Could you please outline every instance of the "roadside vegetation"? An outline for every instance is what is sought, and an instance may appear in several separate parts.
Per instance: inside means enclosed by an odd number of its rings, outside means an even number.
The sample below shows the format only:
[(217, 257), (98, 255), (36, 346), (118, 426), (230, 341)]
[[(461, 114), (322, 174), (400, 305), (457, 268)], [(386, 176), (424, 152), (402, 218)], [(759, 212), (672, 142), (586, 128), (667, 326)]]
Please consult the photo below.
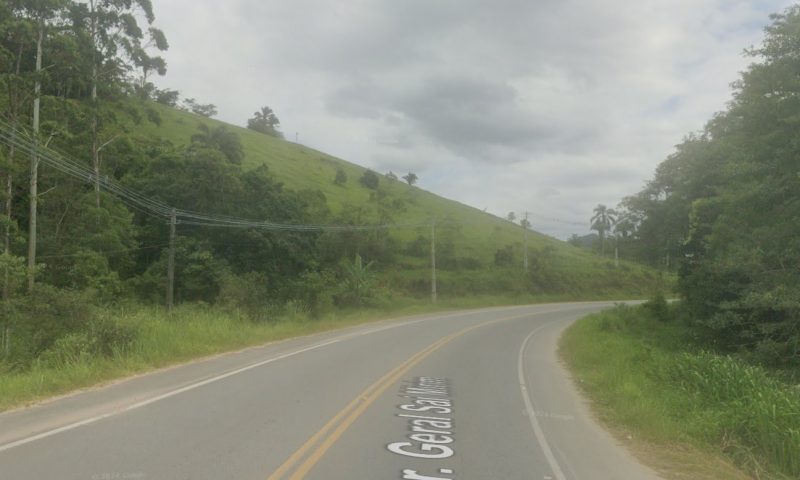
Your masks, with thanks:
[[(160, 31), (150, 1), (23, 0), (0, 3), (0, 390), (0, 405), (9, 405), (143, 369), (250, 344), (339, 325), (329, 319), (356, 311), (393, 312), (410, 305), (427, 305), (431, 296), (431, 250), (435, 223), (438, 304), (471, 306), (549, 299), (629, 298), (639, 296), (671, 279), (651, 268), (624, 261), (619, 264), (540, 234), (524, 226), (431, 194), (415, 186), (418, 175), (374, 172), (284, 139), (277, 113), (258, 101), (245, 129), (214, 120), (217, 107), (206, 99), (182, 98), (181, 92), (156, 88), (151, 78), (167, 73), (168, 32)], [(158, 308), (165, 303), (172, 253), (174, 257), (174, 313), (170, 316)], [(244, 227), (229, 221), (232, 217), (284, 227)], [(169, 232), (173, 208), (178, 210), (173, 243)], [(528, 270), (522, 267), (527, 245)]]
[(725, 110), (714, 115), (701, 131), (688, 134), (672, 154), (659, 165), (651, 182), (641, 191), (624, 199), (614, 213), (619, 250), (629, 258), (669, 268), (678, 274), (677, 292), (681, 295), (688, 315), (718, 351), (746, 356), (759, 363), (778, 368), (800, 368), (800, 192), (798, 124), (800, 117), (800, 59), (796, 47), (800, 42), (800, 5), (795, 5), (772, 17), (761, 45), (745, 50), (753, 62), (733, 85), (732, 97)]
[[(435, 305), (409, 297), (394, 297), (382, 307), (374, 304), (322, 313), (311, 313), (300, 304), (292, 303), (281, 308), (265, 309), (254, 312), (238, 306), (209, 305), (198, 303), (185, 303), (168, 312), (164, 307), (135, 304), (112, 307), (98, 307), (82, 302), (71, 302), (71, 296), (55, 296), (48, 297), (51, 312), (59, 313), (48, 325), (52, 336), (46, 340), (44, 330), (37, 336), (44, 345), (38, 353), (25, 358), (15, 355), (16, 365), (7, 360), (0, 363), (0, 411), (21, 406), (56, 395), (207, 356), (294, 337), (332, 330), (385, 319), (446, 310), (562, 301), (570, 297), (562, 295), (540, 296), (478, 296), (442, 300)], [(41, 325), (30, 323), (33, 330)]]
[[(796, 47), (800, 41), (800, 4), (772, 17), (761, 45), (745, 51), (754, 61), (733, 85), (733, 97), (725, 110), (716, 114), (701, 131), (690, 134), (657, 169), (654, 177), (641, 192), (625, 198), (614, 211), (599, 204), (593, 226), (601, 239), (613, 228), (613, 245), (628, 258), (675, 271), (680, 302), (669, 306), (661, 299), (641, 308), (620, 307), (577, 323), (564, 337), (561, 352), (602, 418), (619, 431), (632, 433), (631, 446), (658, 465), (662, 462), (678, 468), (661, 468), (669, 478), (739, 478), (713, 456), (722, 455), (753, 478), (800, 479), (800, 243), (800, 192), (798, 122), (800, 115), (800, 61)], [(708, 452), (709, 458), (693, 458), (681, 448), (686, 445)], [(575, 237), (571, 243), (585, 245), (585, 238)]]
[(585, 318), (571, 327), (561, 340), (560, 352), (573, 374), (577, 384), (588, 396), (597, 415), (641, 458), (670, 479), (800, 479), (800, 387), (796, 371), (764, 367), (753, 363), (745, 356), (727, 354), (714, 349), (713, 343), (697, 329), (684, 303), (669, 305), (660, 298), (639, 307), (623, 306)]

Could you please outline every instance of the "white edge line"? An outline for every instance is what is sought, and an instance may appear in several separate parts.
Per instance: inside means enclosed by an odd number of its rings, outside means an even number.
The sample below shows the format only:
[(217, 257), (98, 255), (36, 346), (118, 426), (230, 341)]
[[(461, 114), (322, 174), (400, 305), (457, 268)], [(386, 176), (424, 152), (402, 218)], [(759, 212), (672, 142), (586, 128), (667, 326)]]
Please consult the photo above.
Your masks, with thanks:
[[(467, 315), (477, 314), (495, 309), (491, 308), (468, 312), (455, 312), (451, 314), (423, 318), (409, 322), (403, 322), (376, 328), (353, 334), (347, 334), (329, 341), (291, 352), (227, 372), (165, 393), (115, 410), (78, 421), (6, 444), (0, 445), (0, 452), (40, 440), (60, 433), (71, 430), (123, 413), (146, 406), (151, 404), (212, 383), (276, 361), (320, 348), (342, 341), (403, 326), (411, 325), (425, 321), (442, 319), (466, 314)], [(510, 308), (518, 308), (514, 307), (502, 307), (497, 310), (504, 310)]]
[(241, 373), (273, 362), (340, 342), (342, 339), (336, 339), (308, 347), (278, 356), (206, 379), (118, 409), (107, 413), (95, 416), (35, 435), (0, 446), (0, 452), (4, 451), (89, 424), (123, 413), (146, 406), (151, 404), (209, 384)]
[(267, 364), (336, 343), (342, 341), (403, 326), (411, 325), (425, 321), (436, 320), (463, 315), (472, 315), (494, 310), (505, 310), (530, 307), (530, 304), (517, 306), (483, 309), (464, 312), (456, 312), (449, 314), (424, 318), (408, 322), (403, 322), (376, 328), (354, 334), (347, 334), (329, 341), (284, 354), (191, 384), (139, 402), (102, 414), (91, 417), (9, 443), (0, 445), (0, 452), (40, 440), (60, 433), (71, 430), (123, 413), (143, 407), (151, 404), (209, 384)]
[(548, 323), (537, 328), (528, 335), (523, 342), (518, 355), (518, 378), (528, 417), (537, 440), (557, 480), (567, 480), (552, 451), (539, 422), (538, 422), (526, 384), (524, 369), (524, 353), (531, 338), (545, 327), (550, 325)]

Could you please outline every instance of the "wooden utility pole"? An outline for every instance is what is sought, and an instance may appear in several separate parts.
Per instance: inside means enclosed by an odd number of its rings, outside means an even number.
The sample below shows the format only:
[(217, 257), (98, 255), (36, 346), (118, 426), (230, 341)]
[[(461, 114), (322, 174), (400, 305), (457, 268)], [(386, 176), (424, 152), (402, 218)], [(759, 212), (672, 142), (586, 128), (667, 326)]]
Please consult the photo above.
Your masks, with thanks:
[(431, 271), (432, 277), (431, 290), (431, 294), (432, 302), (435, 303), (437, 302), (437, 291), (436, 268), (436, 260), (435, 237), (435, 226), (436, 222), (434, 217), (431, 224)]
[(40, 20), (37, 42), (36, 69), (37, 74), (34, 91), (33, 122), (34, 150), (31, 157), (31, 164), (29, 212), (29, 227), (27, 287), (29, 293), (33, 292), (35, 281), (35, 274), (37, 239), (37, 211), (38, 189), (38, 168), (39, 160), (38, 155), (40, 112), (41, 80), (39, 76), (42, 69), (42, 45), (44, 33), (44, 20)]
[(523, 263), (524, 271), (527, 272), (529, 263), (528, 256), (528, 228), (529, 224), (528, 220), (529, 212), (524, 212), (523, 228), (524, 232), (523, 234), (524, 238), (523, 255)]
[(171, 214), (170, 223), (170, 233), (169, 244), (167, 281), (166, 304), (168, 311), (172, 311), (174, 300), (174, 286), (175, 248), (176, 226), (176, 212), (173, 207)]

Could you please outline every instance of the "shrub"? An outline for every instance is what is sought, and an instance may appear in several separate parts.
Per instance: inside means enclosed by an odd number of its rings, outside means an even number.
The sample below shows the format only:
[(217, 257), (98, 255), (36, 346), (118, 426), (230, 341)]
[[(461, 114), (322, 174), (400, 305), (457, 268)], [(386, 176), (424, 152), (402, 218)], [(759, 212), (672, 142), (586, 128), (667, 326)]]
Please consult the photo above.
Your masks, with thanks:
[(134, 325), (124, 323), (117, 320), (106, 317), (101, 317), (94, 320), (90, 325), (89, 338), (91, 352), (97, 355), (107, 356), (111, 356), (130, 347), (138, 337), (138, 331)]
[(374, 190), (378, 189), (379, 183), (379, 178), (377, 174), (371, 170), (366, 170), (363, 174), (359, 180), (360, 183), (367, 188)]
[(29, 340), (30, 353), (36, 356), (51, 346), (59, 338), (73, 332), (85, 331), (94, 318), (95, 313), (86, 294), (66, 290), (62, 290), (40, 283), (36, 288), (35, 294), (24, 299), (20, 310), (17, 331)]
[(477, 270), (482, 269), (483, 265), (480, 260), (472, 257), (461, 257), (458, 261), (460, 267), (466, 270)]
[(421, 235), (418, 235), (417, 238), (408, 244), (405, 250), (405, 253), (410, 256), (420, 258), (427, 257), (430, 253), (431, 243), (429, 238), (425, 237)]
[(346, 173), (343, 169), (339, 168), (338, 168), (336, 172), (334, 180), (334, 184), (340, 186), (346, 184), (348, 178)]
[(238, 276), (228, 272), (221, 276), (219, 302), (228, 309), (237, 310), (253, 321), (262, 321), (267, 320), (270, 305), (269, 300), (270, 296), (268, 279), (264, 274), (256, 272), (249, 272)]
[(71, 364), (76, 363), (90, 355), (91, 351), (90, 341), (85, 332), (78, 332), (68, 334), (55, 340), (52, 345), (41, 354), (38, 359), (43, 365), (51, 367), (61, 367)]
[(644, 304), (645, 308), (652, 317), (657, 320), (662, 322), (670, 320), (670, 315), (669, 306), (663, 293), (658, 291), (653, 297)]
[(288, 298), (287, 307), (307, 313), (314, 318), (318, 318), (330, 311), (333, 307), (333, 292), (336, 287), (336, 281), (330, 272), (324, 271), (319, 272), (315, 271), (306, 271), (295, 280), (289, 282), (283, 292), (283, 298)]
[(496, 250), (494, 257), (494, 262), (496, 266), (510, 266), (514, 264), (515, 260), (513, 252), (513, 248), (510, 244), (504, 247)]

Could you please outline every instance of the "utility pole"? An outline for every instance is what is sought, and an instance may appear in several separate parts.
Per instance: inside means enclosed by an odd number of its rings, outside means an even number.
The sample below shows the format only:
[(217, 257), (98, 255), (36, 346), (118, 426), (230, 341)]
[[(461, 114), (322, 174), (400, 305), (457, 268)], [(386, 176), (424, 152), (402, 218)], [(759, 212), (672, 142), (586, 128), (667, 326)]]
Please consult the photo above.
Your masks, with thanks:
[(42, 69), (42, 47), (44, 32), (44, 20), (40, 20), (37, 40), (36, 69), (37, 75), (34, 88), (33, 123), (34, 149), (31, 158), (31, 166), (29, 212), (29, 228), (27, 285), (28, 293), (32, 293), (34, 288), (35, 280), (36, 252), (37, 248), (37, 211), (38, 189), (38, 169), (39, 159), (38, 155), (39, 137), (40, 115), (41, 81), (39, 74)]
[(169, 254), (168, 252), (168, 270), (167, 275), (168, 279), (166, 297), (167, 310), (171, 312), (173, 307), (174, 299), (174, 278), (175, 248), (176, 226), (176, 211), (173, 207), (171, 214), (170, 223)]
[(523, 228), (524, 232), (523, 234), (524, 238), (523, 255), (523, 263), (524, 271), (527, 272), (529, 263), (528, 258), (528, 228), (529, 224), (528, 220), (529, 212), (524, 212)]
[(431, 291), (432, 302), (435, 303), (437, 302), (437, 291), (436, 268), (435, 241), (435, 226), (436, 222), (434, 217), (431, 224), (431, 272), (432, 276)]

